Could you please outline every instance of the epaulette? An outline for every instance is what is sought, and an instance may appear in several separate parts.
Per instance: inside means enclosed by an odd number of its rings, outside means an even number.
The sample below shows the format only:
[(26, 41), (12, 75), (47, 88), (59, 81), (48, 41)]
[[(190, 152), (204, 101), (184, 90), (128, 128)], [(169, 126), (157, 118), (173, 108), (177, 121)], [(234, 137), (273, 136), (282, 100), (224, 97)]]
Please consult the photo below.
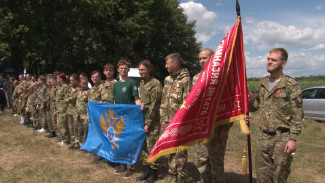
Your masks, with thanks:
[(291, 77), (286, 75), (283, 76), (287, 77), (287, 81), (294, 86), (298, 84), (298, 82)]
[(259, 84), (263, 83), (265, 79), (266, 80), (268, 81), (269, 80), (269, 76), (263, 76), (265, 77), (261, 77), (259, 80)]

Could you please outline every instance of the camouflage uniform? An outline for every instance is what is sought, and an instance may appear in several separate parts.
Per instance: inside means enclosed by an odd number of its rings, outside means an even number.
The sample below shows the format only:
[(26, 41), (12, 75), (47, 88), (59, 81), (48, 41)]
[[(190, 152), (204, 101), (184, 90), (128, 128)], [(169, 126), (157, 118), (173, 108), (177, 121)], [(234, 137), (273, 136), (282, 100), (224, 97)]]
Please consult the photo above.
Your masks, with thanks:
[(31, 83), (26, 81), (26, 84), (23, 92), (21, 96), (22, 100), (21, 105), (21, 110), (22, 108), (21, 112), (24, 118), (25, 123), (27, 124), (31, 124), (32, 122), (30, 118), (31, 118), (31, 109), (30, 111), (26, 110), (25, 110), (27, 106), (27, 101), (30, 96), (30, 90), (32, 89), (31, 87)]
[[(48, 115), (50, 115), (51, 122), (48, 123), (51, 123), (52, 129), (53, 127), (52, 131), (49, 129), (51, 133), (52, 132), (56, 132), (54, 133), (58, 134), (57, 121), (57, 115), (53, 115), (56, 110), (56, 98), (57, 86), (52, 86), (49, 91), (50, 95), (48, 96), (49, 106), (49, 111)], [(50, 124), (49, 127), (50, 128)]]
[(56, 110), (52, 111), (51, 110), (50, 106), (51, 102), (52, 87), (47, 85), (44, 92), (44, 97), (42, 103), (43, 101), (43, 107), (45, 112), (46, 118), (45, 116), (47, 124), (49, 133), (53, 133), (54, 131), (53, 122), (52, 120), (53, 116), (53, 112)]
[(89, 89), (84, 90), (80, 88), (79, 88), (77, 92), (76, 105), (76, 112), (74, 118), (77, 119), (77, 123), (76, 136), (74, 143), (75, 147), (82, 146), (87, 137), (87, 133), (86, 129), (88, 128), (87, 117), (88, 114), (87, 107), (89, 93)]
[[(175, 114), (186, 98), (191, 89), (191, 81), (189, 73), (187, 69), (183, 68), (177, 72), (170, 75), (165, 78), (160, 109), (160, 121), (165, 122), (166, 126), (170, 122)], [(182, 182), (182, 180), (188, 176), (190, 177), (188, 173), (185, 172), (185, 165), (187, 162), (187, 151), (185, 150), (180, 152), (170, 155), (168, 160), (169, 168), (169, 173), (175, 176), (177, 176), (178, 182)]]
[(141, 102), (145, 107), (143, 113), (144, 111), (144, 123), (149, 126), (148, 131), (146, 134), (146, 140), (144, 144), (143, 145), (141, 156), (144, 165), (149, 165), (153, 169), (158, 169), (157, 164), (153, 163), (152, 164), (148, 164), (146, 161), (152, 149), (159, 137), (160, 125), (159, 113), (158, 110), (160, 105), (162, 90), (162, 86), (159, 80), (151, 77), (147, 80), (141, 80), (140, 85), (140, 90)]
[(13, 88), (12, 90), (13, 86), (13, 83), (9, 81), (11, 80), (7, 79), (4, 84), (4, 88), (3, 89), (5, 94), (6, 100), (6, 102), (7, 108), (11, 108), (12, 106), (12, 94), (13, 90), (12, 92)]
[(258, 138), (256, 153), (256, 166), (257, 182), (286, 182), (287, 179), (290, 173), (290, 166), (293, 159), (291, 155), (284, 152), (286, 143), (290, 140), (297, 141), (297, 136), (301, 133), (302, 127), (303, 114), (301, 94), (301, 88), (295, 80), (287, 76), (282, 76), (281, 79), (273, 89), (269, 90), (269, 77), (265, 77), (260, 80), (257, 88), (256, 95), (251, 111), (257, 110), (258, 108), (260, 115), (260, 124), (259, 122), (260, 132)]
[[(224, 182), (224, 157), (227, 143), (227, 139), (220, 139), (220, 131), (228, 132), (234, 123), (224, 125), (215, 127), (213, 136), (208, 143), (204, 144), (201, 143), (194, 146), (196, 162), (195, 163), (200, 173), (202, 181), (206, 183), (215, 182)], [(193, 78), (193, 87), (198, 79), (201, 73), (197, 73)]]
[(61, 84), (57, 86), (56, 97), (55, 96), (56, 103), (57, 121), (58, 138), (61, 140), (63, 140), (64, 143), (69, 143), (70, 139), (69, 138), (69, 133), (67, 121), (67, 104), (65, 100), (65, 96), (67, 93), (69, 88), (67, 84), (63, 83), (61, 83)]
[(100, 101), (104, 103), (114, 103), (114, 99), (113, 92), (114, 84), (118, 81), (114, 79), (115, 80), (109, 81), (104, 81), (106, 82), (102, 84), (101, 94), (101, 98)]
[(14, 106), (16, 109), (16, 113), (21, 114), (22, 110), (22, 93), (25, 87), (26, 82), (24, 81), (26, 80), (21, 80), (23, 81), (20, 81), (18, 85), (15, 87), (13, 95), (14, 105)]
[(40, 126), (41, 128), (48, 129), (48, 125), (46, 115), (45, 106), (45, 101), (47, 85), (44, 84), (40, 86), (36, 92), (37, 94), (38, 92), (38, 96), (35, 102), (37, 106), (37, 108)]
[(70, 136), (70, 141), (73, 143), (75, 141), (75, 137), (77, 128), (75, 124), (74, 123), (74, 118), (76, 111), (76, 100), (78, 92), (78, 87), (77, 85), (75, 86), (70, 86), (65, 99), (68, 106), (67, 111), (67, 120), (68, 128)]
[(102, 85), (101, 83), (100, 85), (96, 87), (92, 87), (89, 91), (89, 96), (88, 100), (91, 101), (99, 102), (101, 101)]

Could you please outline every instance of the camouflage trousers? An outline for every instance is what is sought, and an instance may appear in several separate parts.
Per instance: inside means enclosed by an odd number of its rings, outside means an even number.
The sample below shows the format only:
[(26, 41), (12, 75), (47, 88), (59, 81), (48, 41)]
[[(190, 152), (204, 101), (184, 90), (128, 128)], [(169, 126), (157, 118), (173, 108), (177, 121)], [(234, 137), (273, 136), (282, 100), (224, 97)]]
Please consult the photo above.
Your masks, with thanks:
[(195, 156), (196, 160), (195, 163), (200, 173), (202, 179), (204, 183), (222, 183), (225, 181), (224, 176), (224, 157), (226, 149), (227, 141), (227, 139), (221, 139), (219, 138), (221, 129), (223, 127), (217, 126), (214, 130), (214, 134), (212, 138), (208, 143), (204, 144), (197, 144), (194, 146), (195, 152)]
[(73, 119), (76, 120), (77, 120), (77, 125), (75, 125), (75, 137), (73, 142), (72, 140), (73, 145), (76, 147), (81, 147), (83, 144), (86, 138), (87, 134), (85, 132), (85, 125), (89, 126), (88, 125), (86, 119), (80, 119), (80, 117), (76, 118)]
[(284, 150), (285, 146), (289, 139), (289, 132), (280, 134), (282, 133), (278, 130), (274, 136), (266, 134), (262, 132), (259, 133), (256, 151), (256, 168), (257, 182), (264, 183), (283, 183), (287, 182), (287, 179), (291, 171), (290, 168), (293, 157), (289, 154), (285, 153)]
[(58, 136), (59, 140), (61, 140), (66, 143), (69, 143), (70, 142), (70, 138), (69, 133), (67, 121), (67, 113), (59, 113), (58, 111), (57, 116), (57, 126)]
[(49, 108), (49, 110), (47, 112), (47, 116), (49, 123), (48, 121), (49, 131), (52, 132), (56, 132), (57, 134), (57, 115), (53, 115), (53, 114), (55, 111), (55, 102), (51, 102)]
[(55, 131), (53, 126), (52, 117), (53, 119), (53, 114), (50, 109), (50, 106), (48, 106), (45, 108), (46, 122), (47, 120), (48, 131), (51, 133)]
[(191, 176), (186, 172), (185, 167), (186, 164), (188, 159), (188, 155), (187, 150), (185, 150), (180, 152), (174, 153), (169, 155), (168, 162), (169, 169), (168, 172), (172, 175), (177, 176), (177, 182), (185, 182), (182, 180), (186, 178)]
[(33, 126), (36, 127), (40, 128), (41, 127), (40, 122), (40, 117), (38, 109), (37, 111), (34, 107), (31, 109), (30, 110), (32, 120)]
[(74, 124), (74, 119), (72, 115), (71, 114), (67, 114), (67, 121), (68, 129), (70, 137), (70, 141), (72, 144), (75, 140), (76, 131), (77, 129), (76, 130), (77, 126), (76, 128), (77, 125)]
[(141, 153), (141, 160), (143, 161), (143, 165), (148, 166), (150, 166), (151, 169), (158, 169), (158, 164), (156, 163), (147, 163), (147, 158), (148, 158), (151, 151), (159, 137), (159, 132), (158, 128), (150, 132), (146, 135), (146, 139), (143, 145)]
[(46, 129), (48, 129), (48, 125), (47, 120), (46, 112), (45, 108), (40, 108), (39, 110), (38, 108), (39, 119), (40, 127)]

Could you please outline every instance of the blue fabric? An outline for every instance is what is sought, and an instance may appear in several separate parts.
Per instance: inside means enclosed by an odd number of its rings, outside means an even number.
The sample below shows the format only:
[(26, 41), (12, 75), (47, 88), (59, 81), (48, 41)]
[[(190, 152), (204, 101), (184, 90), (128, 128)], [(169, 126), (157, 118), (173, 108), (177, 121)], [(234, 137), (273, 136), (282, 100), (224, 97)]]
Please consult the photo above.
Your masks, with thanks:
[(145, 137), (143, 118), (143, 113), (140, 105), (128, 104), (109, 104), (89, 101), (88, 106), (89, 126), (87, 139), (81, 149), (91, 152), (104, 158), (112, 162), (126, 164), (135, 164), (142, 147)]

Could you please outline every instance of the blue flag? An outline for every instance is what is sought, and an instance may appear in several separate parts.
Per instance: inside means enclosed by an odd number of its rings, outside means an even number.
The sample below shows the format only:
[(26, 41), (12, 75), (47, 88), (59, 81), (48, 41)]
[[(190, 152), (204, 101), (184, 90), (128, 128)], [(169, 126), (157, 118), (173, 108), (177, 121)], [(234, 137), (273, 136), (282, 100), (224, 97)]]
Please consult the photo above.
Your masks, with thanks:
[(109, 104), (89, 101), (88, 106), (89, 126), (87, 139), (81, 149), (91, 152), (104, 158), (112, 162), (126, 164), (135, 164), (142, 147), (145, 137), (143, 118), (143, 113), (140, 105), (118, 104)]

